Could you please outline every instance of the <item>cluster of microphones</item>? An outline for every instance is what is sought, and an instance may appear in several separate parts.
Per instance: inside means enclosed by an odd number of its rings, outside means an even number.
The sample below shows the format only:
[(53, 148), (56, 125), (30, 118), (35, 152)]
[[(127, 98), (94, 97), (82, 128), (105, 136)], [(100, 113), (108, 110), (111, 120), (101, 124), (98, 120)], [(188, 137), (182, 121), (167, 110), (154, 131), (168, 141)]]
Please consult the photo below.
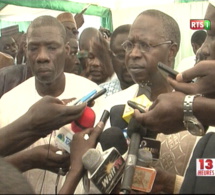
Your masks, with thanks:
[[(160, 147), (160, 142), (155, 139), (156, 135), (136, 121), (132, 116), (126, 121), (123, 117), (125, 114), (127, 105), (118, 105), (111, 108), (109, 113), (106, 109), (103, 113), (100, 121), (102, 120), (106, 121), (110, 115), (110, 121), (111, 127), (104, 130), (101, 134), (98, 140), (102, 150), (99, 150), (94, 148), (90, 149), (83, 155), (82, 160), (84, 166), (87, 171), (87, 179), (91, 181), (101, 194), (111, 194), (118, 185), (120, 190), (119, 190), (121, 194), (130, 194), (132, 190), (135, 190), (147, 193), (151, 191), (156, 175), (156, 170), (150, 166), (152, 162), (159, 159)], [(61, 128), (56, 137), (56, 141), (60, 149), (63, 149), (70, 153), (70, 143), (74, 134), (83, 130), (94, 126), (95, 120), (95, 113), (90, 107), (86, 107), (82, 116), (77, 120), (68, 125)], [(135, 104), (135, 100), (131, 102)]]

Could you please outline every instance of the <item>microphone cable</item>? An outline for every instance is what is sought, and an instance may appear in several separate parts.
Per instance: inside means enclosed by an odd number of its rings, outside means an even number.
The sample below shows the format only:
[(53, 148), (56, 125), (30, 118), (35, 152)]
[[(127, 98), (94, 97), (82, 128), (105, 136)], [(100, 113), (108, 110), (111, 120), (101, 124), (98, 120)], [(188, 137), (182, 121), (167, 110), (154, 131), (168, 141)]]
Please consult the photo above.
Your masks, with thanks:
[(55, 186), (55, 195), (59, 194), (57, 193), (58, 187), (60, 177), (61, 173), (60, 175), (60, 169), (62, 168), (60, 168), (58, 173), (57, 176)]
[[(59, 168), (59, 169), (56, 180), (55, 185), (55, 195), (56, 195), (58, 194), (57, 190), (58, 192), (58, 187), (60, 176), (65, 174), (62, 168)], [(64, 153), (61, 151), (59, 151), (59, 154), (61, 155)]]
[[(48, 145), (48, 149), (46, 159), (48, 159), (49, 154), (50, 150), (50, 146), (52, 134), (54, 132), (52, 132), (49, 139)], [(41, 186), (40, 193), (38, 194), (42, 194), (42, 190), (44, 183), (46, 174), (46, 170), (45, 169), (44, 173)]]

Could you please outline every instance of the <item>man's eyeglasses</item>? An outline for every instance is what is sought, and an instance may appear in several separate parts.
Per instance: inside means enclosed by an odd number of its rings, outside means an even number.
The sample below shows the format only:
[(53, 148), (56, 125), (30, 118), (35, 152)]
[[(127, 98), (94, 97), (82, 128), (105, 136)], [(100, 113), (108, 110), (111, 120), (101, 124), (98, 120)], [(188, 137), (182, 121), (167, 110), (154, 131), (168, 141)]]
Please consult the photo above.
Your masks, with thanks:
[(173, 41), (167, 41), (159, 43), (155, 45), (150, 45), (144, 42), (132, 43), (131, 41), (127, 40), (123, 43), (122, 42), (122, 46), (124, 50), (128, 53), (132, 51), (135, 45), (138, 45), (140, 51), (144, 53), (145, 52), (149, 52), (151, 48), (152, 48), (165, 44), (173, 44)]

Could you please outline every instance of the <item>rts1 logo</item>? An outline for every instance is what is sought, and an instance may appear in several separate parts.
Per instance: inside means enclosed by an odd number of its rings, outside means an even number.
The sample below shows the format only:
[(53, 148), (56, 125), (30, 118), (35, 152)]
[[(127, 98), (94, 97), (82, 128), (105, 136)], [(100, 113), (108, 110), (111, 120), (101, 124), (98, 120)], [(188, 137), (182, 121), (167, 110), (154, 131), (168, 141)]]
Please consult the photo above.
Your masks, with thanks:
[(205, 20), (195, 19), (191, 19), (190, 22), (190, 29), (195, 30), (205, 30), (203, 29), (207, 30), (210, 30), (211, 28), (211, 24), (210, 20)]

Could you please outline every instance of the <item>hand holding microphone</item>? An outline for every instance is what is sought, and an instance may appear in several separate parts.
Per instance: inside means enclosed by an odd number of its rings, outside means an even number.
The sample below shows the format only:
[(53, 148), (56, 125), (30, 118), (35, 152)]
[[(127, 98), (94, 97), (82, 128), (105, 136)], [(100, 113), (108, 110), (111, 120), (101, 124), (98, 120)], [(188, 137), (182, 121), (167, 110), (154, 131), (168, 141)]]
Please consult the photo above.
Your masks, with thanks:
[(85, 129), (93, 127), (95, 122), (95, 117), (96, 119), (95, 113), (90, 107), (86, 107), (84, 110), (84, 111), (80, 118), (79, 118), (71, 123), (71, 130), (75, 133), (83, 131)]
[(126, 140), (123, 134), (122, 130), (116, 127), (110, 127), (102, 132), (98, 139), (102, 148), (103, 153), (96, 149), (92, 149), (87, 151), (82, 158), (82, 161), (84, 165), (85, 169), (87, 169), (89, 178), (100, 192), (104, 194), (108, 194), (113, 193), (113, 190), (116, 190), (116, 187), (120, 180), (122, 176), (123, 170), (125, 163), (124, 159), (121, 157), (127, 152), (128, 146)]
[(74, 193), (76, 187), (83, 176), (84, 174), (84, 168), (82, 162), (82, 157), (83, 155), (88, 149), (93, 148), (96, 146), (98, 139), (99, 136), (102, 132), (106, 122), (109, 116), (109, 112), (105, 110), (102, 115), (100, 120), (94, 128), (89, 128), (84, 131), (79, 132), (75, 134), (74, 135), (72, 140), (70, 144), (70, 151), (71, 149), (70, 158), (70, 169), (67, 175), (67, 177), (63, 186), (60, 191), (61, 194), (67, 194)]
[[(92, 127), (94, 126), (95, 118), (95, 114), (93, 110), (89, 107), (85, 107), (83, 114), (82, 113), (81, 117), (74, 121), (69, 125), (62, 127), (59, 131), (55, 139), (59, 148), (65, 150), (69, 153), (75, 149), (71, 149), (71, 144), (70, 144), (73, 138), (74, 133), (76, 133), (84, 131), (86, 128), (86, 131), (83, 138), (85, 140), (89, 139), (89, 132), (93, 130)], [(63, 173), (60, 167), (56, 183), (58, 183), (59, 177), (59, 175), (62, 175)], [(80, 152), (79, 150), (75, 150), (79, 152)], [(78, 154), (74, 155), (77, 156), (77, 155)]]
[(122, 156), (126, 153), (128, 149), (128, 145), (124, 136), (122, 130), (116, 127), (110, 127), (102, 132), (99, 137), (99, 141), (102, 148), (103, 152), (98, 151), (100, 150), (92, 149), (87, 151), (82, 158), (83, 165), (88, 170), (88, 174), (89, 178), (100, 192), (104, 194), (108, 194), (112, 193), (117, 192), (117, 188), (121, 182), (120, 182), (125, 164), (125, 162)]
[(72, 123), (65, 126), (61, 127), (55, 139), (59, 148), (62, 149), (66, 150), (69, 154), (70, 152), (70, 143), (73, 138), (73, 135), (78, 132), (80, 132), (88, 128), (92, 128), (94, 126), (95, 118), (95, 114), (93, 110), (89, 107), (85, 107), (83, 114), (82, 113), (81, 117), (74, 121)]
[[(146, 192), (150, 192), (154, 183), (156, 175), (156, 171), (154, 168), (150, 168), (150, 164), (155, 160), (159, 160), (160, 145), (160, 141), (154, 139), (157, 135), (144, 127), (137, 121), (134, 123), (136, 126), (135, 128), (128, 128), (128, 136), (132, 138), (133, 133), (137, 131), (134, 129), (141, 129), (141, 127), (137, 127), (140, 125), (143, 129), (139, 132), (141, 135), (141, 143), (140, 143), (137, 155), (137, 159), (134, 173), (132, 181), (132, 185), (131, 188), (139, 191)], [(135, 109), (139, 110), (139, 112), (144, 113), (145, 111), (142, 106), (136, 102), (130, 101), (128, 101), (129, 106), (130, 106)], [(135, 120), (133, 122), (133, 117), (130, 122), (131, 122), (131, 127), (135, 127), (132, 124)]]
[[(74, 134), (73, 139), (70, 146), (71, 150), (70, 156), (76, 156), (75, 157), (79, 156), (81, 161), (82, 156), (89, 148), (93, 148), (96, 146), (98, 139), (99, 136), (102, 132), (106, 122), (109, 116), (109, 112), (105, 110), (102, 115), (100, 120), (97, 125), (93, 128), (88, 128), (85, 130)], [(71, 158), (71, 160), (74, 160), (72, 157)]]
[[(87, 106), (82, 113), (82, 114), (79, 118), (75, 120), (70, 124), (68, 124), (64, 126), (60, 129), (56, 138), (56, 141), (60, 149), (63, 149), (67, 151), (68, 152), (70, 152), (70, 143), (74, 134), (75, 133), (79, 132), (88, 128), (90, 128), (94, 126), (96, 116), (95, 115), (94, 111), (88, 106)], [(101, 89), (100, 91), (94, 90), (89, 93), (81, 98), (76, 100), (75, 101), (70, 103), (75, 107), (78, 107), (83, 104), (87, 103), (92, 104), (93, 101), (98, 98), (106, 92), (106, 89)]]
[[(84, 131), (74, 134), (73, 139), (72, 139), (70, 148), (71, 152), (70, 151), (71, 158), (71, 162), (74, 161), (81, 161), (83, 155), (89, 148), (93, 148), (95, 147), (97, 142), (97, 138), (103, 129), (104, 125), (102, 122), (99, 122), (96, 126), (95, 128), (89, 128)], [(73, 157), (74, 155), (75, 159)]]
[(82, 159), (84, 166), (89, 172), (89, 178), (94, 184), (97, 188), (102, 194), (110, 194), (115, 187), (117, 185), (121, 178), (125, 164), (125, 161), (115, 147), (113, 147), (101, 153), (99, 150), (93, 149), (88, 150), (83, 156)]

